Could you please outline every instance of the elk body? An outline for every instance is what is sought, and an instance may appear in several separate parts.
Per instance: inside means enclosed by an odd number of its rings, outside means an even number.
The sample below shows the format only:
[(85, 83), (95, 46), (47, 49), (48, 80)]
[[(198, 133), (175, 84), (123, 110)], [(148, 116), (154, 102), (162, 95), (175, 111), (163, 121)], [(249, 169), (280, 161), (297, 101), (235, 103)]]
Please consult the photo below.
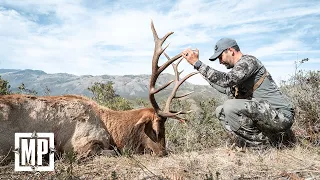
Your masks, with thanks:
[[(165, 143), (165, 122), (167, 118), (180, 119), (177, 115), (187, 113), (182, 111), (174, 112), (169, 110), (170, 104), (173, 98), (179, 98), (188, 95), (176, 96), (176, 93), (180, 85), (187, 79), (197, 73), (192, 73), (180, 80), (177, 68), (182, 59), (180, 54), (171, 58), (163, 51), (168, 47), (162, 48), (162, 44), (173, 32), (167, 33), (164, 37), (160, 39), (157, 34), (152, 23), (151, 24), (155, 45), (154, 53), (152, 61), (152, 74), (150, 80), (150, 88), (149, 97), (152, 107), (126, 111), (114, 111), (96, 104), (94, 101), (84, 97), (71, 95), (59, 96), (38, 97), (26, 95), (10, 95), (0, 96), (0, 157), (4, 156), (14, 148), (14, 132), (53, 132), (55, 136), (55, 149), (60, 152), (67, 152), (72, 151), (85, 156), (102, 152), (104, 150), (116, 149), (122, 150), (128, 147), (136, 153), (142, 153), (146, 150), (150, 150), (155, 154), (161, 156), (166, 154)], [(155, 87), (156, 81), (161, 72), (169, 66), (172, 63), (176, 76), (176, 79), (171, 81), (159, 88)], [(155, 99), (155, 94), (167, 87), (175, 81), (173, 90), (166, 103), (165, 109), (161, 110)], [(158, 66), (159, 57), (164, 53), (168, 61), (161, 66)], [(180, 60), (176, 65), (173, 62), (180, 58)]]
[(126, 147), (131, 148), (137, 153), (142, 152), (147, 148), (160, 156), (165, 154), (164, 125), (157, 116), (153, 108), (146, 108), (127, 111), (114, 111), (98, 105), (92, 100), (79, 96), (61, 96), (39, 97), (24, 95), (6, 95), (0, 97), (0, 155), (4, 156), (14, 148), (14, 132), (53, 132), (55, 136), (55, 149), (61, 152), (68, 152), (73, 151), (78, 154), (86, 156), (90, 154), (100, 153), (102, 150), (118, 148), (120, 150)]

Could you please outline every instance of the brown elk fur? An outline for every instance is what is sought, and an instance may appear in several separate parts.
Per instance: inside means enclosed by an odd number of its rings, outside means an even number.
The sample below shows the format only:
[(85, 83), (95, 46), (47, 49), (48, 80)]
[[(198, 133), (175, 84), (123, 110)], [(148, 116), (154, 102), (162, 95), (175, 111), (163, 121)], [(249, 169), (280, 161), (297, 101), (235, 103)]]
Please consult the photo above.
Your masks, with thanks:
[(148, 149), (160, 156), (166, 154), (165, 148), (164, 121), (157, 116), (153, 108), (144, 108), (135, 110), (123, 111), (114, 111), (96, 104), (93, 100), (80, 96), (71, 95), (57, 96), (39, 97), (27, 95), (4, 95), (0, 97), (0, 156), (4, 157), (8, 152), (14, 148), (14, 133), (19, 132), (53, 132), (55, 136), (55, 148), (60, 152), (67, 152), (72, 151), (82, 155), (86, 155), (98, 153), (104, 150), (116, 148), (122, 150), (125, 148), (130, 148), (136, 153), (141, 153)]

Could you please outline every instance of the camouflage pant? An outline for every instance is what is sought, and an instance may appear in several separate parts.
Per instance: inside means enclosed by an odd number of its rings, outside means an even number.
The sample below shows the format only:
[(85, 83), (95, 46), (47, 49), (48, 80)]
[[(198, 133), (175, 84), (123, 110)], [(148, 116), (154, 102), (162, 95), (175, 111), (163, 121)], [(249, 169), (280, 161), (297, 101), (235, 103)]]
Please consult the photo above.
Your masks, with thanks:
[(293, 123), (293, 119), (294, 115), (293, 111), (285, 110), (277, 110), (271, 107), (268, 101), (262, 100), (258, 102), (254, 98), (253, 100), (241, 99), (229, 99), (222, 105), (216, 108), (216, 115), (225, 129), (229, 132), (242, 140), (241, 144), (245, 143), (245, 145), (249, 146), (253, 145), (253, 146), (262, 144), (271, 143), (275, 145), (280, 141), (284, 134), (292, 133), (291, 129), (290, 129)]

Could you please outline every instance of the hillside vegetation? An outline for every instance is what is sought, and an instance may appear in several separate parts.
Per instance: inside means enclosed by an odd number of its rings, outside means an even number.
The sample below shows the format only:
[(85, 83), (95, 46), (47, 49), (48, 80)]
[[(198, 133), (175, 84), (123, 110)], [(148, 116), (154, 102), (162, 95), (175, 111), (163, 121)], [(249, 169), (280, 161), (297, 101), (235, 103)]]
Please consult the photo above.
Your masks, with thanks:
[[(223, 102), (219, 99), (198, 97), (191, 100), (178, 100), (173, 102), (173, 109), (192, 109), (196, 111), (184, 117), (188, 120), (184, 123), (171, 119), (167, 120), (166, 127), (167, 148), (169, 152), (168, 156), (163, 158), (153, 157), (148, 154), (144, 155), (133, 155), (126, 151), (119, 157), (104, 157), (98, 156), (76, 162), (73, 155), (65, 155), (56, 162), (56, 172), (30, 173), (13, 171), (13, 163), (0, 168), (0, 178), (31, 179), (144, 179), (240, 179), (320, 179), (320, 92), (320, 71), (298, 71), (289, 80), (281, 83), (281, 89), (294, 102), (296, 113), (293, 128), (298, 140), (294, 147), (281, 149), (269, 148), (263, 150), (239, 149), (228, 143), (228, 137), (213, 114), (216, 107)], [(118, 110), (144, 106), (149, 106), (148, 101), (142, 98), (131, 101), (122, 98), (113, 91), (112, 83), (103, 85), (99, 83), (89, 88), (97, 102), (110, 108)], [(9, 83), (2, 80), (1, 94), (11, 93)], [(159, 100), (163, 105), (165, 98), (160, 96)]]

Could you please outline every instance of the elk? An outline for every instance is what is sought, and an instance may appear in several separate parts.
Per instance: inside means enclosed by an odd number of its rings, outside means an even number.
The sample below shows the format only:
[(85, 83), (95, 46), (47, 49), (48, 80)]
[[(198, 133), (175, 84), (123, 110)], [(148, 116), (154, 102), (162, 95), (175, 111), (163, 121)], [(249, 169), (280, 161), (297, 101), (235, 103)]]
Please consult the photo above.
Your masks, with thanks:
[[(159, 38), (152, 22), (151, 27), (153, 34), (155, 45), (152, 61), (152, 72), (150, 80), (149, 93), (149, 99), (153, 108), (146, 108), (124, 111), (115, 111), (99, 105), (91, 99), (82, 96), (72, 95), (38, 97), (29, 95), (6, 95), (0, 96), (0, 158), (5, 156), (14, 147), (14, 133), (19, 132), (53, 132), (55, 137), (55, 149), (59, 152), (67, 152), (72, 151), (76, 153), (80, 156), (87, 156), (91, 154), (98, 154), (106, 150), (112, 150), (115, 148), (121, 151), (126, 147), (130, 148), (136, 153), (142, 153), (149, 149), (155, 155), (162, 156), (167, 154), (165, 146), (165, 123), (168, 118), (182, 120), (178, 115), (191, 112), (177, 111), (170, 111), (170, 104), (174, 98), (180, 98), (189, 95), (190, 93), (177, 97), (176, 93), (181, 84), (187, 79), (198, 72), (193, 72), (181, 79), (179, 77), (182, 72), (178, 72), (178, 64), (183, 60), (180, 54), (171, 58), (164, 52), (168, 46), (162, 48), (163, 43), (174, 32), (169, 32), (164, 37)], [(175, 73), (175, 79), (156, 89), (156, 81), (159, 76), (171, 63)], [(155, 94), (166, 88), (175, 81), (171, 94), (167, 100), (163, 111), (158, 105), (155, 98)], [(159, 67), (158, 63), (159, 59), (162, 54), (169, 60)], [(172, 63), (180, 58), (177, 64)]]

